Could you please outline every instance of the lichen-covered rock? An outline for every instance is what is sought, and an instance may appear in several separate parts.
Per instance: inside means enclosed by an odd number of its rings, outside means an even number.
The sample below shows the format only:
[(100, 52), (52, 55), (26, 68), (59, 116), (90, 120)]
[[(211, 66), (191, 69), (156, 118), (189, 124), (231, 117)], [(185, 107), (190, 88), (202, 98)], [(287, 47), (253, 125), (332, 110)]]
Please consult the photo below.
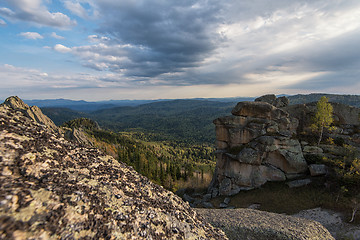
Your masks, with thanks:
[(205, 219), (215, 226), (221, 228), (227, 235), (231, 239), (263, 240), (267, 240), (271, 239), (276, 240), (334, 240), (329, 231), (318, 222), (310, 220), (280, 214), (272, 213), (251, 209), (196, 209)]
[(176, 195), (151, 182), (131, 168), (94, 148), (87, 148), (67, 141), (22, 110), (24, 107), (18, 99), (14, 104), (4, 104), (0, 106), (0, 239), (227, 239), (223, 232), (204, 222), (201, 217)]
[(7, 98), (2, 105), (5, 105), (17, 111), (21, 112), (26, 116), (30, 118), (34, 121), (38, 123), (46, 126), (50, 131), (54, 132), (58, 132), (59, 130), (58, 128), (52, 120), (42, 113), (41, 109), (36, 106), (32, 106), (30, 107), (22, 101), (19, 97), (15, 96), (14, 96)]

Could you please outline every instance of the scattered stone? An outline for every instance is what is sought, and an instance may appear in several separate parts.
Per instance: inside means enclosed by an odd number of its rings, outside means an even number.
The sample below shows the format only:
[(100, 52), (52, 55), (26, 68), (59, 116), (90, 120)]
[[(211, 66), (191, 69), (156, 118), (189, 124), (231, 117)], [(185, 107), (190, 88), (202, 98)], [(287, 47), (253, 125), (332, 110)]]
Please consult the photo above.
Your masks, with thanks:
[(193, 203), (195, 200), (195, 198), (194, 198), (189, 195), (185, 193), (184, 195), (183, 193), (183, 197), (182, 197), (184, 201), (191, 203)]
[(323, 149), (319, 147), (315, 146), (306, 146), (303, 148), (303, 152), (305, 153), (312, 154), (319, 154), (323, 153)]
[(315, 176), (324, 175), (327, 173), (327, 169), (326, 165), (322, 164), (313, 164), (309, 165), (309, 168), (311, 176)]
[(205, 194), (202, 199), (202, 201), (207, 202), (211, 200), (212, 196), (211, 194)]
[(208, 202), (202, 202), (201, 205), (206, 208), (214, 208), (212, 203)]
[(226, 209), (235, 209), (237, 207), (233, 206), (230, 206), (226, 207)]
[(252, 204), (248, 206), (248, 209), (260, 209), (260, 207), (261, 205), (256, 203), (254, 204)]
[(228, 206), (229, 205), (223, 202), (221, 203), (220, 203), (219, 207), (222, 208), (227, 208)]
[(296, 174), (286, 174), (286, 178), (287, 180), (291, 180), (298, 179), (306, 177), (306, 174), (302, 173), (298, 174), (294, 173)]
[(295, 188), (304, 186), (310, 184), (312, 182), (311, 179), (299, 179), (301, 180), (296, 180), (285, 183), (291, 188)]
[(227, 197), (226, 197), (223, 202), (226, 204), (229, 204), (231, 200), (231, 198)]

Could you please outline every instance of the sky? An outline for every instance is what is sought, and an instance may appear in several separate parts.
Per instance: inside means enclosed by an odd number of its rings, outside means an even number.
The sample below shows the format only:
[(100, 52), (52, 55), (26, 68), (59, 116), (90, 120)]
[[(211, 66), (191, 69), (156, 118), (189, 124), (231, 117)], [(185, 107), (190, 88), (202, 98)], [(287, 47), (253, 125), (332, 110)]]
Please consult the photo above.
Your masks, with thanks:
[(60, 98), (89, 101), (131, 99), (157, 99), (231, 97), (254, 97), (266, 94), (303, 94), (315, 92), (342, 94), (360, 94), (360, 0), (247, 0), (237, 1), (215, 0), (184, 0), (180, 1), (162, 0), (0, 0), (0, 99), (15, 95), (25, 99), (53, 99)]

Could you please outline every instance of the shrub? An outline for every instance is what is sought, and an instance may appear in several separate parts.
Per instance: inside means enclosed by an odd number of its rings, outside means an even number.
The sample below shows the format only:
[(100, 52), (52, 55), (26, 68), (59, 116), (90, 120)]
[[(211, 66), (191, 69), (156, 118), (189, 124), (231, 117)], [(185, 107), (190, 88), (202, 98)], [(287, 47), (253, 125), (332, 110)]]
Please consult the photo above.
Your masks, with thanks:
[(340, 137), (336, 137), (334, 140), (334, 143), (338, 146), (343, 146), (345, 144), (345, 140), (344, 139)]
[(309, 164), (322, 163), (323, 161), (322, 156), (314, 154), (305, 154), (304, 157), (307, 163)]

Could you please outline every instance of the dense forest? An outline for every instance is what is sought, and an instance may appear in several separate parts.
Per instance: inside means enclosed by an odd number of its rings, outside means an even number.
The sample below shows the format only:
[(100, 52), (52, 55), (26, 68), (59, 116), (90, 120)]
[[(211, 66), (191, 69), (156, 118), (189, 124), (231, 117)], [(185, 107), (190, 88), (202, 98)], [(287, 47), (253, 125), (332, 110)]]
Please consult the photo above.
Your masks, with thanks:
[(96, 147), (111, 155), (117, 159), (131, 166), (138, 172), (146, 176), (150, 179), (170, 190), (175, 191), (180, 188), (206, 188), (210, 182), (216, 163), (213, 147), (205, 144), (197, 144), (193, 145), (168, 141), (150, 141), (157, 138), (156, 134), (148, 134), (140, 132), (119, 132), (115, 133), (107, 130), (102, 130), (95, 121), (84, 118), (79, 118), (65, 123), (61, 126), (68, 128), (75, 128), (83, 130), (94, 145)]
[(101, 128), (116, 132), (139, 132), (146, 133), (147, 140), (158, 141), (170, 141), (179, 143), (200, 144), (213, 144), (215, 140), (215, 136), (213, 120), (224, 115), (228, 115), (237, 102), (219, 102), (199, 100), (173, 100), (146, 104), (133, 107), (129, 106), (106, 109), (89, 113), (81, 113), (69, 109), (59, 108), (42, 108), (43, 112), (53, 120), (55, 124), (60, 125), (67, 121), (80, 117), (84, 117), (92, 119), (98, 122)]

